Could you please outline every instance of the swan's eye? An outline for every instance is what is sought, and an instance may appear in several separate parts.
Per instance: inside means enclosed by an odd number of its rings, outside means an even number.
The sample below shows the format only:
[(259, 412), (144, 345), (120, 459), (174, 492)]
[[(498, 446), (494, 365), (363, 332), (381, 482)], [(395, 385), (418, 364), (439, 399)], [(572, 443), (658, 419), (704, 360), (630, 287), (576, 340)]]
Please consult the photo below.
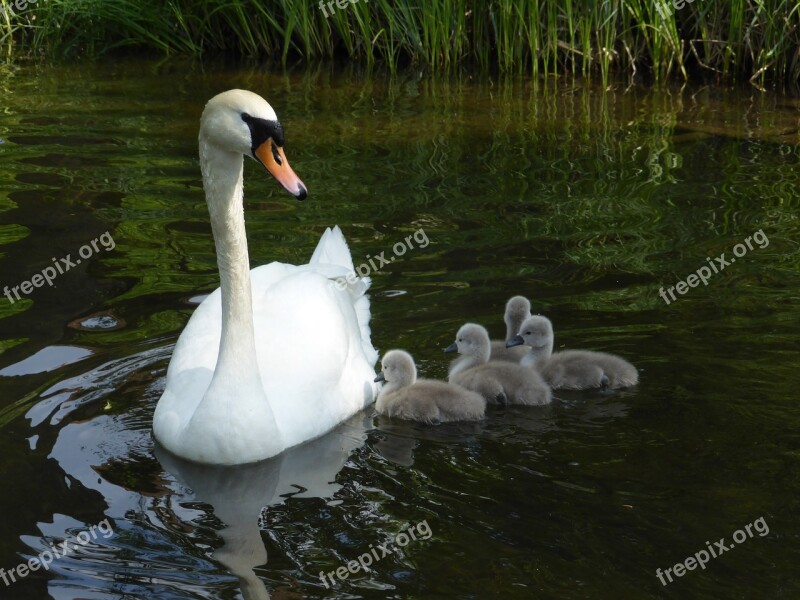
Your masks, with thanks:
[[(250, 131), (251, 143), (251, 148), (254, 154), (257, 148), (268, 141), (271, 141), (273, 148), (273, 153), (276, 152), (275, 145), (279, 148), (284, 145), (284, 136), (282, 127), (278, 121), (267, 120), (251, 116), (247, 113), (242, 113), (241, 118), (247, 125)], [(279, 165), (281, 161), (274, 156)]]
[(274, 160), (278, 165), (282, 165), (282, 160), (278, 151), (278, 149), (277, 145), (273, 142), (271, 144), (271, 148)]
[(526, 332), (522, 335), (527, 335), (527, 336), (531, 335), (531, 332), (529, 331)]

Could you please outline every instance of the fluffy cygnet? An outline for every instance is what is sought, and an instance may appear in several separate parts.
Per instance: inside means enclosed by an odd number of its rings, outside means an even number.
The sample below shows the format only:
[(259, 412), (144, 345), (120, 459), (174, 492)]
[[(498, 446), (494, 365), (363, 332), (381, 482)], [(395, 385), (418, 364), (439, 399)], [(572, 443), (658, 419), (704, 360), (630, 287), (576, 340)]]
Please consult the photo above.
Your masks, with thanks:
[(484, 418), (486, 403), (480, 395), (453, 384), (433, 380), (417, 379), (417, 371), (412, 355), (402, 350), (391, 350), (385, 354), (382, 360), (382, 372), (375, 378), (375, 382), (385, 382), (379, 394), (376, 404), (378, 414), (431, 424), (452, 421), (469, 421), (480, 420)]
[(551, 321), (546, 317), (538, 315), (529, 318), (522, 324), (519, 335), (508, 343), (514, 346), (524, 345), (531, 347), (521, 361), (522, 366), (536, 369), (553, 389), (562, 389), (581, 390), (597, 388), (609, 388), (614, 389), (632, 386), (638, 384), (638, 372), (634, 366), (618, 356), (602, 352), (579, 350), (569, 350), (553, 353), (554, 335)]
[(466, 324), (460, 328), (456, 336), (456, 341), (444, 352), (459, 352), (462, 356), (452, 363), (448, 379), (451, 382), (478, 393), (489, 402), (505, 404), (543, 405), (551, 402), (551, 390), (535, 370), (508, 362), (498, 361), (489, 362), (491, 346), (487, 330), (482, 326), (475, 324)]
[(493, 340), (491, 343), (491, 349), (490, 360), (495, 361), (504, 361), (518, 363), (527, 352), (526, 348), (514, 347), (506, 347), (506, 343), (511, 340), (517, 335), (524, 320), (531, 316), (531, 306), (529, 300), (522, 296), (514, 296), (507, 301), (504, 316), (504, 321), (506, 325), (506, 338), (502, 341)]

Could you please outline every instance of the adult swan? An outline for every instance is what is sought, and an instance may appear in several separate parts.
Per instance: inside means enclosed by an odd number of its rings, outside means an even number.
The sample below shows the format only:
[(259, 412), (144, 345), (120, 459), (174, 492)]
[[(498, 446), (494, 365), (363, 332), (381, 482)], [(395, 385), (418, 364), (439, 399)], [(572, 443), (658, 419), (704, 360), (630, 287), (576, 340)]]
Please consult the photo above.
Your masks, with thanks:
[(288, 448), (321, 435), (373, 401), (376, 353), (370, 342), (368, 280), (352, 278), (353, 260), (339, 227), (326, 230), (308, 264), (299, 266), (275, 262), (250, 270), (243, 207), (243, 155), (256, 159), (296, 198), (303, 200), (308, 192), (285, 158), (282, 128), (272, 107), (261, 97), (248, 91), (230, 90), (209, 100), (202, 115), (199, 137), (200, 163), (217, 255), (221, 285), (197, 307), (178, 341), (168, 368), (166, 386), (154, 413), (153, 429), (156, 440), (172, 453), (199, 463), (229, 465), (253, 462), (276, 455)]

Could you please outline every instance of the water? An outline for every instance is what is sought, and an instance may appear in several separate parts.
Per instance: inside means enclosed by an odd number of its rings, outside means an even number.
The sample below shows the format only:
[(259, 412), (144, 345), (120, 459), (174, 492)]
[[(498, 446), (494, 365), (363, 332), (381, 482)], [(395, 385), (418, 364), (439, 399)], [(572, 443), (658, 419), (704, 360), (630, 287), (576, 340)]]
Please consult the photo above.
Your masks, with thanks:
[[(0, 190), (0, 284), (15, 286), (108, 232), (115, 247), (104, 248), (15, 303), (0, 297), (0, 515), (0, 566), (7, 570), (66, 540), (75, 550), (7, 587), (0, 580), (0, 598), (540, 598), (796, 598), (800, 593), (800, 409), (797, 404), (797, 352), (800, 333), (797, 100), (745, 89), (707, 88), (650, 90), (620, 85), (606, 91), (586, 83), (543, 86), (461, 79), (438, 82), (410, 73), (393, 80), (340, 69), (316, 68), (287, 73), (184, 63), (133, 61), (5, 69), (0, 80)], [(265, 464), (239, 469), (205, 469), (177, 463), (154, 448), (149, 427), (174, 342), (197, 302), (218, 284), (215, 258), (196, 156), (197, 122), (205, 100), (231, 86), (260, 91), (276, 108), (286, 128), (287, 155), (311, 194), (298, 204), (251, 162), (245, 166), (246, 211), (252, 263), (306, 261), (325, 226), (341, 224), (358, 265), (421, 230), (413, 247), (372, 275), (373, 341), (379, 349), (407, 348), (426, 376), (444, 377), (447, 363), (442, 353), (463, 321), (478, 321), (502, 337), (502, 308), (507, 297), (521, 292), (555, 322), (557, 347), (607, 350), (626, 356), (640, 368), (641, 385), (618, 394), (561, 394), (552, 408), (492, 411), (485, 423), (427, 427), (361, 414), (327, 437)], [(769, 528), (664, 587), (655, 575), (762, 517)], [(376, 561), (368, 578), (361, 572), (326, 588), (320, 577), (424, 522), (431, 533)], [(667, 305), (658, 294), (759, 232), (765, 236), (735, 262)], [(107, 538), (97, 527), (104, 522), (114, 529)]]

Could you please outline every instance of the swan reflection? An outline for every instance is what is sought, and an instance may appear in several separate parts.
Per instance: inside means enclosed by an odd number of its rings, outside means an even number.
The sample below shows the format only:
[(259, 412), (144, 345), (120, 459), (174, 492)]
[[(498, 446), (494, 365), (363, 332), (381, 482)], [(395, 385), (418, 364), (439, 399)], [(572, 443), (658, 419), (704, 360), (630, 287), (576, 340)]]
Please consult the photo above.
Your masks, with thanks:
[(270, 596), (263, 581), (256, 575), (254, 569), (266, 564), (268, 558), (258, 521), (265, 508), (282, 502), (289, 496), (330, 498), (341, 488), (334, 480), (352, 452), (364, 444), (371, 424), (370, 410), (357, 414), (326, 435), (289, 450), (274, 458), (250, 465), (227, 467), (212, 466), (189, 462), (156, 445), (155, 453), (163, 468), (189, 488), (194, 499), (212, 506), (214, 515), (226, 525), (218, 533), (224, 544), (211, 555), (240, 580), (244, 599), (268, 599)]

